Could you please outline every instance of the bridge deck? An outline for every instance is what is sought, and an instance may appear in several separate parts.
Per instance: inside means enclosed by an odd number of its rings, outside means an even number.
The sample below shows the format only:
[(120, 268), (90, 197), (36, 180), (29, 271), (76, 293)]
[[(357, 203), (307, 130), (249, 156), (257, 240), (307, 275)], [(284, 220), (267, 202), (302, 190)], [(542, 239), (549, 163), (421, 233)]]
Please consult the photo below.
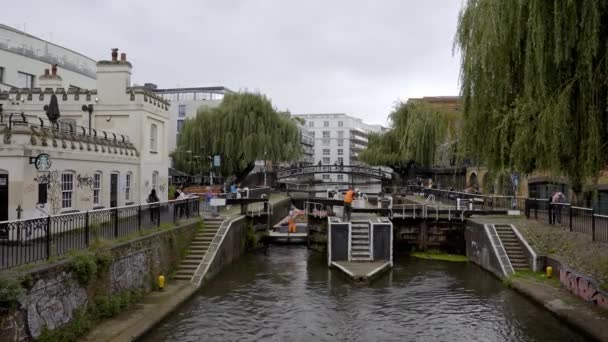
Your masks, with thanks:
[(342, 261), (335, 261), (331, 264), (343, 272), (352, 279), (356, 281), (368, 281), (379, 275), (391, 267), (391, 263), (384, 261), (356, 262)]

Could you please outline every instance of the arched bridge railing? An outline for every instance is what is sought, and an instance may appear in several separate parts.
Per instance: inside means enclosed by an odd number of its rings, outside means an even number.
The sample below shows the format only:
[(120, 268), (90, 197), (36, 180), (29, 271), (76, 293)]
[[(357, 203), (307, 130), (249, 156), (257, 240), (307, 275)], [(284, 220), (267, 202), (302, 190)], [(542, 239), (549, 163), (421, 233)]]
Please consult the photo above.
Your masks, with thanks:
[(277, 179), (281, 179), (299, 176), (324, 173), (324, 174), (331, 173), (348, 174), (361, 176), (365, 176), (371, 178), (384, 180), (392, 178), (392, 174), (383, 170), (361, 166), (354, 166), (346, 165), (342, 166), (338, 165), (318, 165), (312, 166), (298, 167), (280, 170), (277, 173)]

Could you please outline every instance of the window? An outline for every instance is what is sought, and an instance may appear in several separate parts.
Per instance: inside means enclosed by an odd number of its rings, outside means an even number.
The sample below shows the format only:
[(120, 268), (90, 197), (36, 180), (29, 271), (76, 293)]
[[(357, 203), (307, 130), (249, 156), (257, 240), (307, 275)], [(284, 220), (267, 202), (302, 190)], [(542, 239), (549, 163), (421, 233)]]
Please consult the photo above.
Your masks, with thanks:
[(182, 132), (184, 125), (184, 120), (178, 120), (177, 123), (177, 130), (178, 134)]
[(330, 163), (330, 158), (328, 157), (323, 157), (322, 162), (324, 164), (325, 164), (329, 165)]
[(21, 88), (34, 88), (34, 82), (35, 78), (33, 75), (21, 72), (18, 72), (18, 81), (17, 86)]
[(125, 198), (128, 202), (131, 198), (131, 190), (132, 178), (132, 174), (133, 173), (129, 172), (126, 174), (125, 185)]
[(338, 155), (341, 156), (343, 155), (343, 149), (338, 149), (337, 152)]
[(329, 145), (330, 143), (330, 139), (323, 139), (323, 145)]
[(186, 116), (186, 105), (182, 104), (181, 103), (178, 107), (178, 117), (182, 118)]
[(4, 68), (2, 67), (0, 67), (0, 83), (3, 83), (4, 81)]
[(338, 175), (337, 176), (337, 180), (342, 181), (344, 180), (344, 175), (340, 174)]
[(314, 140), (315, 136), (315, 132), (313, 131), (311, 132), (310, 133), (311, 136)]
[(338, 127), (343, 127), (343, 121), (338, 121)]
[(94, 175), (93, 180), (93, 204), (96, 205), (100, 205), (101, 201), (101, 189), (102, 173), (97, 171)]
[(343, 146), (344, 142), (342, 139), (339, 139), (338, 142), (338, 146)]
[(325, 156), (329, 156), (330, 154), (330, 149), (323, 149), (323, 155)]
[(338, 164), (343, 165), (343, 157), (338, 157), (337, 160)]
[(313, 128), (314, 126), (314, 121), (309, 121), (308, 123), (308, 127)]
[(330, 180), (330, 175), (326, 174), (323, 174), (322, 177), (323, 180)]
[(62, 198), (62, 208), (67, 209), (72, 208), (73, 198), (73, 188), (74, 190), (73, 181), (74, 177), (72, 172), (67, 172), (62, 174), (61, 180)]
[(323, 131), (323, 138), (329, 138), (330, 136), (330, 132), (328, 131)]
[(158, 182), (158, 175), (159, 175), (158, 171), (154, 171), (152, 175), (152, 189), (153, 189), (157, 190)]
[(338, 131), (338, 138), (344, 138), (344, 131)]
[(325, 127), (329, 127), (329, 121), (324, 121), (323, 127), (324, 126)]
[(152, 124), (150, 130), (150, 150), (152, 151), (156, 151), (157, 149), (157, 128), (156, 124)]

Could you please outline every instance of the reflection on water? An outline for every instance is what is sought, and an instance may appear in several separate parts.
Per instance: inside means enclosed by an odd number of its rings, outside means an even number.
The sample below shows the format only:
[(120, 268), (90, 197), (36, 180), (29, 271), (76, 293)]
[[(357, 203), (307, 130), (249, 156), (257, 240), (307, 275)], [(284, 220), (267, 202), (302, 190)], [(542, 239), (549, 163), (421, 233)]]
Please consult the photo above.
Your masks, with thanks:
[(283, 247), (272, 246), (268, 254), (253, 254), (245, 256), (227, 268), (170, 318), (143, 340), (150, 341), (579, 341), (586, 340), (565, 326), (545, 310), (505, 287), (494, 277), (472, 264), (422, 260), (406, 257), (396, 261), (392, 271), (370, 285), (355, 285), (337, 271), (328, 269), (324, 259), (302, 247), (287, 246)]

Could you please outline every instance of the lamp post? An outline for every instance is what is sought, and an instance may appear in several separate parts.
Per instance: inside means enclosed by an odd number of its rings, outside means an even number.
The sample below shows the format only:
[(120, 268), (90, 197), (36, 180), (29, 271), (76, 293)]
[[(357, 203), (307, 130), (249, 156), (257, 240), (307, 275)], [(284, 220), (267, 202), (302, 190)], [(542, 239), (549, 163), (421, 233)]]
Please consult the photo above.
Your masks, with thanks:
[[(94, 106), (95, 105), (91, 104), (86, 105), (86, 104), (82, 106), (82, 110), (85, 112), (88, 112), (89, 116), (88, 127), (90, 136), (92, 129), (92, 113), (94, 110)], [(95, 100), (97, 101), (97, 97)]]

